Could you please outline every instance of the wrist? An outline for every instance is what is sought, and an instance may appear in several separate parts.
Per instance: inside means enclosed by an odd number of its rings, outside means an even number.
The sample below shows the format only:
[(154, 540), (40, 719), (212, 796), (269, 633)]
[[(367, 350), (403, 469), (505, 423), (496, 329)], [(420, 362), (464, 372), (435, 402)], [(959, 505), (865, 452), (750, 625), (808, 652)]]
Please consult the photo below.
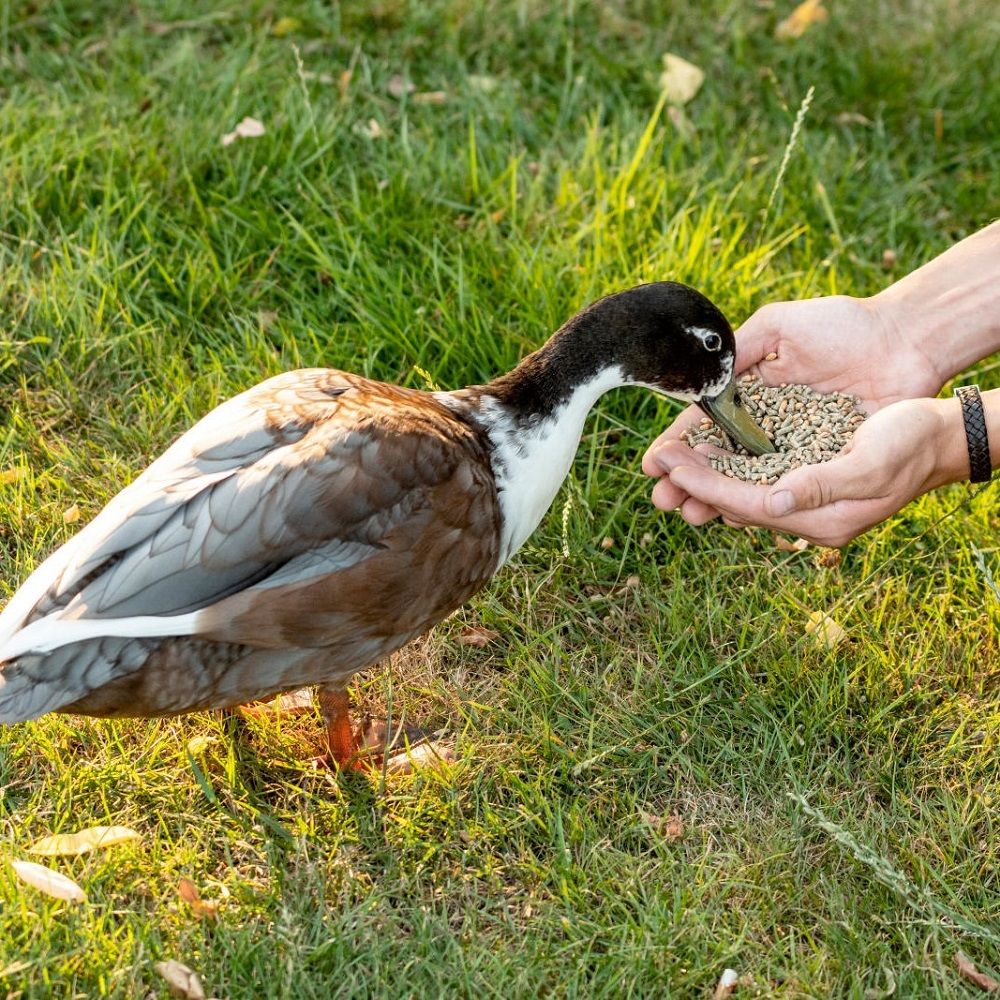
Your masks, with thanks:
[(1000, 322), (996, 277), (1000, 263), (1000, 222), (995, 222), (893, 284), (867, 301), (886, 326), (897, 344), (918, 355), (937, 383), (934, 393), (956, 374), (1000, 348)]
[(970, 465), (968, 443), (961, 403), (955, 396), (950, 398), (929, 400), (935, 412), (937, 421), (933, 444), (935, 460), (928, 488), (959, 482), (968, 482), (970, 475)]
[(890, 288), (867, 299), (860, 300), (872, 315), (876, 328), (881, 331), (886, 364), (890, 365), (894, 378), (907, 386), (909, 397), (934, 397), (954, 374), (941, 361), (942, 354), (948, 356), (947, 345), (940, 329), (933, 324), (933, 315), (920, 315), (910, 308), (910, 304), (904, 296), (890, 294), (896, 286)]

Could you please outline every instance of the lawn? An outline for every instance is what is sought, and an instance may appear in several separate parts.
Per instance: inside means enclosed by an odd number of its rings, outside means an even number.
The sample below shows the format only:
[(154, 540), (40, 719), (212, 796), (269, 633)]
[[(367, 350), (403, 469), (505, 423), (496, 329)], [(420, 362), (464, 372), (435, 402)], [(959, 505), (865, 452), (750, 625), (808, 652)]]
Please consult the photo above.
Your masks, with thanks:
[[(456, 763), (410, 775), (335, 776), (308, 765), (321, 731), (314, 716), (265, 718), (239, 734), (213, 714), (143, 723), (55, 716), (0, 731), (0, 994), (11, 998), (168, 996), (154, 963), (173, 958), (198, 971), (211, 997), (706, 997), (728, 966), (744, 977), (738, 996), (940, 997), (981, 995), (956, 972), (956, 951), (1000, 979), (1000, 619), (997, 491), (953, 487), (922, 499), (842, 552), (782, 552), (768, 532), (693, 527), (651, 508), (637, 459), (677, 408), (634, 389), (609, 395), (591, 419), (572, 474), (537, 534), (488, 590), (419, 643), (355, 682), (360, 707), (447, 731)], [(840, 292), (868, 295), (1000, 214), (1000, 23), (993, 0), (829, 0), (830, 18), (792, 42), (773, 38), (791, 1), (383, 0), (373, 3), (11, 0), (0, 16), (0, 601), (184, 428), (219, 401), (265, 377), (298, 366), (336, 366), (419, 387), (478, 382), (511, 365), (588, 300), (641, 281), (668, 277), (700, 286), (736, 323), (767, 300)], [(86, 888), (86, 904), (61, 903), (19, 883), (10, 866), (39, 837), (97, 824), (130, 825), (143, 839), (51, 864)], [(705, 69), (705, 84), (681, 115), (657, 102), (662, 54), (670, 50)], [(848, 638), (830, 650), (805, 631), (811, 611), (832, 615)], [(177, 892), (183, 876), (219, 905), (217, 919), (199, 918)], [(247, 115), (264, 123), (263, 136), (220, 141)], [(968, 377), (1000, 386), (996, 358)], [(482, 629), (498, 633), (483, 649), (462, 640)]]

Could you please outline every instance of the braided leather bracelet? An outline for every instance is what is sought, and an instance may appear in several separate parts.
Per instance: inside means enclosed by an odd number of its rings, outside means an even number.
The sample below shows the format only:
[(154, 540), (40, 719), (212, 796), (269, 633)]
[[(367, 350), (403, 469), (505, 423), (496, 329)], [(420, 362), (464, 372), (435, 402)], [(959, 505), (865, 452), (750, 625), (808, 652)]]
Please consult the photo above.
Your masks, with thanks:
[(953, 392), (960, 400), (967, 440), (970, 464), (970, 482), (975, 483), (983, 483), (991, 481), (992, 470), (985, 415), (980, 392), (978, 385), (957, 387)]

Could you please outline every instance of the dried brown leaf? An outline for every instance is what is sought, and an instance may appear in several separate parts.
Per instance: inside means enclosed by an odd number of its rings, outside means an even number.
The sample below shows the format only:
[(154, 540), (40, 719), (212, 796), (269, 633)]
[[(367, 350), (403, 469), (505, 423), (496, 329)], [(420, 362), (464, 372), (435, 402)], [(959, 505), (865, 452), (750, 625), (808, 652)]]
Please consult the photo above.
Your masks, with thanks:
[(378, 140), (386, 137), (386, 132), (378, 121), (371, 117), (366, 123), (356, 123), (354, 127), (355, 132), (371, 140)]
[(394, 98), (399, 99), (413, 92), (415, 88), (414, 84), (400, 74), (394, 74), (388, 82), (387, 89), (390, 95)]
[(454, 750), (446, 745), (433, 742), (425, 742), (417, 745), (404, 752), (397, 754), (386, 761), (386, 772), (393, 774), (409, 774), (418, 769), (439, 766), (444, 763), (453, 763), (456, 758)]
[(955, 964), (960, 976), (986, 993), (992, 993), (1000, 991), (1000, 984), (990, 976), (978, 970), (975, 964), (961, 950), (955, 953)]
[(28, 849), (29, 853), (45, 856), (78, 856), (96, 849), (103, 849), (133, 840), (141, 839), (141, 835), (131, 828), (123, 826), (95, 826), (84, 829), (72, 834), (61, 834), (45, 837), (37, 841)]
[(779, 551), (794, 553), (803, 551), (809, 546), (809, 542), (803, 538), (798, 538), (794, 540), (790, 540), (777, 532), (772, 532), (775, 546)]
[(80, 520), (81, 513), (77, 505), (73, 504), (63, 512), (63, 520), (65, 524), (72, 524)]
[(809, 613), (809, 619), (806, 625), (806, 632), (813, 636), (819, 646), (828, 650), (832, 650), (842, 643), (847, 637), (847, 633), (832, 617), (821, 611), (814, 611)]
[(662, 58), (664, 68), (659, 77), (660, 88), (668, 103), (679, 106), (687, 103), (698, 93), (705, 79), (704, 71), (692, 63), (672, 53), (665, 53)]
[(154, 967), (159, 974), (167, 983), (173, 995), (188, 1000), (205, 1000), (205, 992), (199, 977), (195, 972), (185, 965), (175, 960), (169, 960), (156, 963)]
[(257, 138), (264, 135), (266, 131), (265, 127), (262, 122), (254, 118), (247, 116), (240, 121), (232, 132), (225, 133), (221, 139), (222, 146), (228, 146), (234, 142), (239, 138)]
[(185, 902), (189, 904), (194, 914), (199, 918), (214, 919), (218, 918), (218, 903), (214, 901), (204, 900), (194, 882), (183, 876), (178, 882), (178, 894)]
[(479, 648), (484, 648), (498, 638), (499, 634), (497, 631), (480, 626), (465, 629), (457, 639), (457, 643), (461, 645)]
[(640, 815), (643, 822), (669, 842), (676, 842), (683, 838), (686, 828), (682, 818), (676, 814), (666, 817), (654, 813), (642, 811)]
[(834, 116), (834, 123), (841, 125), (846, 125), (857, 124), (869, 127), (873, 124), (871, 120), (861, 113), (848, 111), (839, 113)]
[(775, 37), (780, 40), (786, 40), (800, 38), (812, 25), (824, 22), (828, 19), (828, 12), (822, 4), (822, 0), (803, 0), (793, 11), (790, 15), (778, 24), (775, 30)]
[(12, 861), (11, 864), (16, 874), (22, 881), (48, 896), (73, 902), (83, 902), (87, 898), (85, 893), (76, 882), (61, 873), (36, 863), (24, 861)]
[(5, 485), (15, 482), (23, 476), (24, 472), (24, 467), (16, 467), (0, 471), (0, 485)]

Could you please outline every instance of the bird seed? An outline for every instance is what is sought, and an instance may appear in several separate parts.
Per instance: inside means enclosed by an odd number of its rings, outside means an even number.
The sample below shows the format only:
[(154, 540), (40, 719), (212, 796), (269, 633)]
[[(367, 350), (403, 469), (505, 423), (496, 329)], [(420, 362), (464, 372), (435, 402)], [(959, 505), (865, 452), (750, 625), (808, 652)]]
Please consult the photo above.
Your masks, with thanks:
[(782, 474), (803, 465), (824, 462), (837, 456), (866, 417), (856, 396), (840, 393), (823, 394), (805, 385), (767, 386), (753, 375), (744, 375), (737, 380), (737, 399), (773, 442), (776, 452), (755, 457), (737, 444), (707, 416), (685, 433), (684, 438), (690, 446), (706, 443), (726, 450), (729, 454), (708, 456), (712, 467), (730, 477), (764, 485), (774, 484)]

